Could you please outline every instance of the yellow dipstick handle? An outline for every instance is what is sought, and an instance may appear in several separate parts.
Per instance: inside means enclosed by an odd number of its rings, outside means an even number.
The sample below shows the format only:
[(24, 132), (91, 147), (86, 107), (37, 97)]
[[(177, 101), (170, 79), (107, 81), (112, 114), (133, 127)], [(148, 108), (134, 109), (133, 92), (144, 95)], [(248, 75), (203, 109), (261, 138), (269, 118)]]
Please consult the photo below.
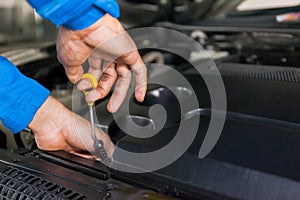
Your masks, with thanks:
[[(95, 88), (97, 88), (98, 82), (94, 76), (90, 73), (85, 73), (84, 75), (83, 73), (82, 80), (85, 79), (87, 79), (92, 85), (93, 90)], [(89, 106), (93, 106), (94, 104), (94, 102), (92, 102), (88, 103)], [(88, 91), (86, 90), (84, 91), (83, 91), (86, 96), (88, 93)]]

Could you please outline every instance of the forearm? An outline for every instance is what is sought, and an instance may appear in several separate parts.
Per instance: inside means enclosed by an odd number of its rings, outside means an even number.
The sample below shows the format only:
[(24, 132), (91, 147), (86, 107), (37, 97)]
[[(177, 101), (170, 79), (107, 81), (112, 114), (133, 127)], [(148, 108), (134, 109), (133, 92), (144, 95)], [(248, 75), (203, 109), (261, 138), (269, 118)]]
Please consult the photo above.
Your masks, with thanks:
[(63, 0), (65, 1), (57, 0), (27, 0), (30, 5), (45, 19), (49, 20), (57, 26), (63, 25), (63, 26), (72, 30), (81, 30), (88, 27), (94, 23), (105, 14), (108, 13), (112, 16), (118, 18), (120, 13), (118, 3), (114, 0)]
[(5, 58), (0, 56), (0, 73), (1, 71), (0, 80), (0, 118), (5, 126), (13, 132), (15, 133), (20, 131), (25, 128), (29, 124), (36, 112), (46, 99), (49, 96), (50, 92), (34, 80), (28, 78), (21, 74), (16, 67)]

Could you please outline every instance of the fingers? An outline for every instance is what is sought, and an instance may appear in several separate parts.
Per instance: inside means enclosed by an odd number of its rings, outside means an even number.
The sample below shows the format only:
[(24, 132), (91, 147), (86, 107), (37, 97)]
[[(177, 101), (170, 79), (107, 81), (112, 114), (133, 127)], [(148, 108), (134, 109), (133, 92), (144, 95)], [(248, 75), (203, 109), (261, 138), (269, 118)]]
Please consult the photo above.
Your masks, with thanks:
[(118, 110), (125, 98), (130, 85), (132, 75), (130, 70), (128, 66), (123, 64), (118, 64), (116, 69), (118, 74), (118, 79), (113, 93), (108, 103), (107, 108), (109, 112), (115, 112)]
[[(81, 65), (88, 57), (90, 66), (89, 73), (93, 74), (98, 81), (98, 87), (94, 90), (89, 92), (85, 99), (89, 102), (92, 102), (107, 95), (117, 80), (116, 87), (108, 107), (109, 111), (114, 112), (117, 110), (126, 96), (132, 75), (130, 69), (134, 73), (136, 81), (135, 96), (138, 101), (143, 101), (146, 92), (147, 78), (147, 70), (137, 50), (136, 46), (130, 36), (124, 29), (118, 20), (107, 15), (101, 20), (85, 30), (79, 31), (73, 31), (62, 28), (59, 32), (58, 39), (58, 60), (64, 65), (66, 73), (72, 83), (78, 82), (81, 78), (84, 72)], [(85, 90), (91, 87), (91, 83), (87, 80), (83, 80), (78, 85), (78, 89)], [(115, 63), (108, 65), (104, 70), (101, 66), (102, 60), (105, 60), (110, 63)]]
[(138, 101), (142, 102), (144, 99), (146, 93), (147, 87), (147, 69), (139, 54), (137, 50), (135, 50), (131, 52), (124, 55), (118, 59), (117, 58), (117, 62), (124, 63), (125, 63), (128, 65), (129, 65), (135, 76), (136, 81), (135, 96)]
[[(89, 45), (94, 47), (94, 48), (90, 56), (99, 59), (103, 59), (109, 62), (114, 62), (120, 64), (127, 65), (133, 72), (135, 76), (136, 81), (135, 96), (138, 101), (143, 102), (147, 87), (147, 69), (140, 56), (136, 46), (134, 42), (130, 36), (123, 28), (119, 21), (115, 19), (111, 19), (108, 15), (102, 22), (101, 26), (97, 28), (90, 34), (84, 39)], [(117, 31), (116, 27), (119, 27)], [(114, 26), (110, 25), (114, 24)], [(101, 37), (98, 36), (101, 35)]]
[(89, 73), (93, 74), (94, 77), (99, 81), (102, 75), (103, 71), (104, 71), (107, 64), (105, 64), (104, 60), (96, 58), (90, 56), (88, 59), (89, 64), (90, 68), (89, 69)]
[[(99, 81), (101, 77), (103, 72), (103, 68), (104, 62), (100, 59), (96, 59), (92, 57), (91, 57), (88, 59), (90, 67), (89, 69), (89, 73), (93, 75), (97, 81)], [(83, 79), (77, 84), (77, 88), (82, 91), (85, 90), (91, 89), (92, 87), (92, 86), (91, 82), (87, 79)]]
[[(97, 100), (105, 97), (109, 92), (118, 78), (118, 82), (117, 84), (109, 105), (108, 106), (108, 110), (111, 112), (115, 112), (119, 108), (123, 101), (125, 97), (129, 87), (131, 80), (132, 73), (129, 71), (132, 70), (135, 75), (136, 82), (135, 95), (136, 99), (141, 102), (143, 102), (147, 87), (147, 69), (137, 51), (135, 51), (121, 57), (117, 61), (119, 64), (112, 63), (107, 66), (103, 67), (104, 63), (101, 59), (97, 58), (89, 58), (90, 66), (89, 73), (93, 74), (99, 82), (97, 88), (89, 92), (86, 97), (86, 102), (93, 102)], [(81, 80), (77, 86), (79, 90), (84, 90), (88, 89), (92, 87), (91, 83), (87, 80)], [(128, 63), (127, 65), (123, 63)], [(117, 66), (115, 69), (115, 64)], [(128, 65), (131, 67), (129, 69)]]
[(88, 159), (92, 160), (96, 160), (96, 158), (94, 156), (87, 152), (81, 152), (72, 151), (68, 152), (78, 156)]
[(105, 97), (110, 91), (116, 81), (116, 80), (118, 76), (115, 68), (115, 64), (113, 63), (108, 66), (105, 69), (101, 77), (97, 87), (95, 90), (93, 90), (87, 94), (86, 99), (87, 102), (93, 102), (99, 99), (101, 99)]
[[(87, 94), (86, 99), (87, 102), (93, 102), (106, 96), (109, 92), (113, 86), (117, 78), (117, 74), (115, 68), (115, 64), (113, 63), (109, 64), (103, 61), (102, 59), (94, 57), (89, 57), (89, 65), (90, 63), (89, 73), (93, 75), (96, 79), (98, 82), (97, 88), (93, 90), (92, 90)], [(90, 81), (86, 79), (83, 79), (78, 83), (77, 88), (80, 90), (87, 90), (92, 88), (92, 85)]]
[(133, 72), (135, 75), (136, 82), (135, 95), (136, 99), (140, 102), (144, 101), (145, 93), (146, 95), (147, 85), (147, 69), (141, 58), (139, 54), (137, 52), (137, 62), (132, 65), (131, 68)]
[(108, 94), (115, 83), (118, 77), (117, 72), (115, 68), (115, 64), (113, 63), (106, 67), (102, 75), (97, 88), (96, 91), (97, 95), (99, 98), (103, 98)]

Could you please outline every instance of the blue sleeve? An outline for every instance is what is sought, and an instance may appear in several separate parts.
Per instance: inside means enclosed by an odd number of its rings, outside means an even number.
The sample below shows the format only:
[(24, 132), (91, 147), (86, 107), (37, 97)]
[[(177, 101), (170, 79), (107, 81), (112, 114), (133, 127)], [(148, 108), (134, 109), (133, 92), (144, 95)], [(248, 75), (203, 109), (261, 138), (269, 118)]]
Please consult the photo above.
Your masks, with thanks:
[(112, 16), (117, 18), (120, 14), (119, 6), (116, 0), (27, 0), (30, 5), (34, 8), (38, 14), (44, 18), (49, 20), (57, 26), (63, 25), (63, 26), (73, 30), (81, 30), (88, 27), (94, 23), (99, 19), (105, 14), (108, 13)]
[(26, 77), (22, 74), (19, 71), (14, 65), (5, 58), (0, 56), (0, 118), (3, 124), (14, 133), (20, 132), (22, 130), (30, 123), (39, 107), (42, 105), (47, 98), (49, 96), (50, 92), (38, 83), (31, 79)]

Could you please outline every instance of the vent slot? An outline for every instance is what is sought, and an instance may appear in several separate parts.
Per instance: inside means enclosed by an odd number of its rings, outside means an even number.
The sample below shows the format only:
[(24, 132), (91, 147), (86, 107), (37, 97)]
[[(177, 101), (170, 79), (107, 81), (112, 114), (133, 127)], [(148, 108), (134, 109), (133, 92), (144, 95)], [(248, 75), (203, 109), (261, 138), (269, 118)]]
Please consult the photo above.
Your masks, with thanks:
[(300, 70), (299, 68), (289, 67), (269, 66), (265, 65), (255, 65), (245, 64), (227, 63), (223, 63), (218, 66), (218, 67), (221, 74), (225, 76), (229, 76), (246, 78), (257, 79), (262, 79), (278, 81), (291, 82), (300, 83)]
[(10, 166), (0, 172), (0, 198), (6, 200), (10, 199), (27, 200), (33, 200), (37, 199), (44, 200), (57, 200), (70, 199), (83, 200), (87, 198), (85, 196), (70, 189), (63, 187), (59, 185), (43, 179), (42, 178), (26, 172)]

